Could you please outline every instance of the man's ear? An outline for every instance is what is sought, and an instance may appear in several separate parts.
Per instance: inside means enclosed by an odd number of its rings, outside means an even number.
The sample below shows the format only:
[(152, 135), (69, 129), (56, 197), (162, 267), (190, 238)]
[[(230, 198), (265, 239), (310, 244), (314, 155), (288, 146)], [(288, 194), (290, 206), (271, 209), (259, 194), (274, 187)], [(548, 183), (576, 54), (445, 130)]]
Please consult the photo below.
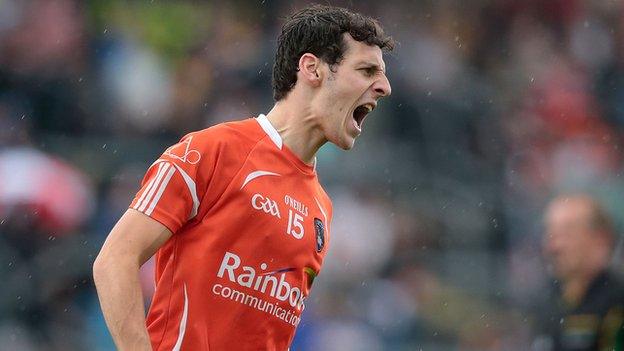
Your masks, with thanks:
[(320, 85), (322, 78), (321, 64), (321, 60), (313, 54), (309, 53), (305, 53), (300, 57), (298, 69), (300, 78), (309, 84), (315, 87)]

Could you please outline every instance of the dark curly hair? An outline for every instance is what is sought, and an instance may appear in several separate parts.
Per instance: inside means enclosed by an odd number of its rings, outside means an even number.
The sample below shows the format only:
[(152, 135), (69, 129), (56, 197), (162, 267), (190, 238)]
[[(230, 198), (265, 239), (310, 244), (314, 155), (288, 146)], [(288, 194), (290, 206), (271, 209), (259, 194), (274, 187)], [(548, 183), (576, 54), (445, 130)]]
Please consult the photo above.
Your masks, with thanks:
[(346, 48), (342, 33), (349, 33), (355, 40), (380, 47), (384, 51), (391, 51), (394, 47), (394, 40), (385, 34), (378, 20), (338, 7), (319, 5), (314, 5), (303, 9), (291, 15), (283, 26), (278, 39), (278, 43), (273, 70), (272, 84), (274, 100), (278, 101), (285, 97), (294, 86), (297, 80), (297, 71), (300, 57), (305, 53), (312, 53), (331, 66), (342, 61)]

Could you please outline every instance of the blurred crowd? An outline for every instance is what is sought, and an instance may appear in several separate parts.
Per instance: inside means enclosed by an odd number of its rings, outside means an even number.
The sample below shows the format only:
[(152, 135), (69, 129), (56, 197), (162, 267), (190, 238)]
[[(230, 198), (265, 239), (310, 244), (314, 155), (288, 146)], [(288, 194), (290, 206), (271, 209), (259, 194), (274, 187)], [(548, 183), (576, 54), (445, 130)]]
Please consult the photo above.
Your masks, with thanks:
[[(619, 230), (624, 222), (623, 140), (624, 124), (624, 4), (620, 1), (541, 0), (331, 1), (378, 18), (400, 45), (385, 58), (394, 93), (368, 118), (354, 150), (347, 153), (326, 145), (319, 154), (318, 173), (334, 202), (332, 245), (323, 271), (317, 280), (291, 350), (529, 350), (535, 346), (540, 309), (549, 299), (553, 279), (544, 248), (544, 206), (559, 192), (584, 192), (601, 202), (615, 223), (612, 267), (621, 271)], [(0, 2), (0, 285), (0, 343), (5, 350), (113, 350), (91, 281), (91, 264), (107, 234), (130, 202), (148, 165), (167, 147), (189, 132), (221, 122), (266, 113), (272, 105), (270, 78), (276, 39), (282, 18), (308, 1), (235, 1), (229, 2), (88, 0), (4, 0)], [(142, 269), (147, 306), (153, 286), (150, 262)]]

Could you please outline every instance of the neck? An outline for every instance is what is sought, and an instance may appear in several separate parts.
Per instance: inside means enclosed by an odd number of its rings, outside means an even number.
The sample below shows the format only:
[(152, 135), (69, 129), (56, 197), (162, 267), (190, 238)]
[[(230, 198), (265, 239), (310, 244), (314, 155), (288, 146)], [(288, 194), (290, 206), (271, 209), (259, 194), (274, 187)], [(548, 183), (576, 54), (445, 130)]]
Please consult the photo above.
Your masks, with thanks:
[(267, 115), (268, 119), (277, 131), (282, 139), (284, 144), (304, 162), (311, 165), (314, 161), (315, 156), (320, 147), (325, 144), (326, 140), (320, 128), (318, 120), (318, 116), (313, 113), (311, 109), (304, 104), (300, 104), (293, 96), (289, 97), (276, 103), (272, 109)]
[(576, 275), (574, 278), (570, 278), (563, 281), (562, 290), (562, 296), (564, 301), (569, 305), (573, 306), (577, 305), (582, 301), (585, 296), (590, 285), (595, 278), (600, 274), (601, 270), (593, 270), (583, 275)]
[(562, 287), (562, 297), (566, 304), (572, 306), (578, 305), (584, 297), (589, 284), (589, 282), (585, 279), (580, 279), (576, 278), (578, 279), (569, 280), (564, 283)]

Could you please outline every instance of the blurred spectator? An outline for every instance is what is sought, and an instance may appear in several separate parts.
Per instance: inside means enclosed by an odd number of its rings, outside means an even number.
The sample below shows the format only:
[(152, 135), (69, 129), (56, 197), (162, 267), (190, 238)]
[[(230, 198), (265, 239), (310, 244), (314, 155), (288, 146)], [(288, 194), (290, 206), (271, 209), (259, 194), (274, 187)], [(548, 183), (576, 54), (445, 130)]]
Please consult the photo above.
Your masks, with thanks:
[(597, 201), (586, 195), (560, 195), (550, 202), (545, 215), (544, 253), (555, 278), (556, 296), (545, 311), (540, 329), (541, 334), (533, 344), (533, 350), (612, 350), (624, 346), (624, 285), (618, 276), (609, 270), (615, 239), (613, 226), (608, 215)]
[(28, 343), (47, 346), (46, 350), (60, 350), (80, 348), (84, 341), (81, 330), (84, 315), (78, 299), (89, 290), (88, 279), (90, 272), (88, 251), (93, 248), (85, 237), (77, 233), (90, 215), (93, 204), (91, 189), (82, 174), (67, 163), (26, 146), (1, 149), (0, 159), (0, 233), (0, 280), (7, 284), (0, 294), (0, 333), (7, 334), (16, 349), (29, 349)]

